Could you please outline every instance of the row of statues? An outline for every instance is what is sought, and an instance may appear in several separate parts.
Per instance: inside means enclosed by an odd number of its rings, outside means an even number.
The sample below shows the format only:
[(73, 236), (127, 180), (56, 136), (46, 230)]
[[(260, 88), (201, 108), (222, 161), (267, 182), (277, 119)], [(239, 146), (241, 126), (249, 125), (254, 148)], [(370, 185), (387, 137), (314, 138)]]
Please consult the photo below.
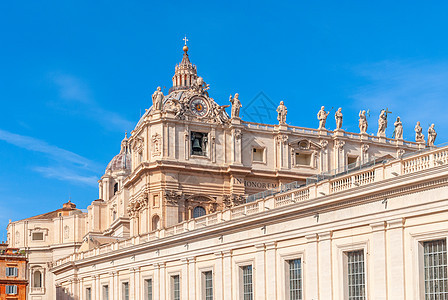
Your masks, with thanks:
[[(386, 130), (388, 123), (388, 116), (391, 112), (387, 108), (381, 110), (378, 120), (378, 126), (377, 137), (386, 137)], [(231, 104), (231, 119), (239, 119), (240, 110), (242, 106), (238, 92), (234, 96), (230, 95), (229, 100)], [(228, 122), (226, 115), (225, 110), (229, 105), (224, 106), (212, 105), (212, 114), (220, 124)], [(155, 111), (162, 110), (164, 96), (161, 90), (161, 87), (157, 87), (157, 89), (152, 96), (153, 108)], [(361, 134), (367, 134), (368, 125), (367, 116), (365, 115), (369, 113), (364, 110), (359, 112), (359, 128)], [(325, 130), (326, 122), (327, 118), (331, 111), (326, 111), (323, 105), (317, 114), (317, 118), (319, 121), (319, 130)], [(280, 124), (286, 124), (287, 109), (282, 100), (277, 108), (277, 119)], [(403, 139), (403, 124), (399, 116), (394, 123), (394, 128), (393, 137), (398, 140)], [(428, 129), (427, 146), (433, 146), (437, 135), (433, 123)], [(425, 143), (425, 138), (419, 121), (415, 127), (415, 141), (421, 143)], [(343, 118), (342, 108), (338, 108), (335, 113), (336, 130), (342, 130)], [(209, 86), (199, 77), (195, 83), (195, 87), (205, 92)], [(183, 109), (178, 109), (178, 114), (182, 113)]]
[[(387, 108), (382, 110), (381, 110), (378, 122), (378, 126), (377, 137), (385, 137), (385, 134), (388, 122), (387, 121), (387, 116), (390, 112)], [(317, 114), (317, 118), (319, 121), (319, 130), (324, 130), (325, 128), (327, 118), (331, 111), (325, 111), (325, 107), (323, 105)], [(367, 134), (368, 125), (366, 111), (364, 110), (359, 112), (359, 128), (361, 134)], [(399, 116), (394, 123), (394, 129), (393, 137), (398, 140), (403, 139), (403, 125)], [(277, 109), (278, 116), (277, 117), (279, 124), (286, 124), (287, 109), (282, 100)], [(427, 146), (434, 146), (435, 140), (437, 135), (434, 123), (429, 127), (428, 131)], [(419, 121), (415, 127), (415, 141), (421, 143), (425, 143), (425, 138), (422, 132), (422, 128)], [(338, 108), (335, 113), (336, 130), (341, 130), (343, 119), (342, 108)]]

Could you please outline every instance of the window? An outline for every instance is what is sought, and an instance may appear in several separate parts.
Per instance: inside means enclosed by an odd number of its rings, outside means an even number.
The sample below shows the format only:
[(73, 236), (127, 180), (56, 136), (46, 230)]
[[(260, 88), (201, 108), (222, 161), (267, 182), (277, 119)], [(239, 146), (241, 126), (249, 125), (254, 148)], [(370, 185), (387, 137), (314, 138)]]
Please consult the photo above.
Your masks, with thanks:
[(310, 153), (296, 153), (295, 155), (296, 165), (299, 166), (311, 166), (312, 156), (312, 154)]
[(17, 286), (15, 285), (6, 285), (5, 288), (5, 293), (8, 295), (16, 295), (17, 293)]
[(194, 155), (206, 156), (206, 152), (208, 140), (208, 134), (206, 133), (195, 132), (191, 132), (191, 154)]
[(287, 261), (288, 271), (288, 278), (289, 296), (289, 300), (301, 300), (302, 298), (302, 286), (301, 263), (301, 259), (295, 259)]
[(114, 195), (118, 192), (119, 188), (118, 183), (115, 183), (114, 186), (113, 191), (114, 189)]
[(264, 162), (264, 149), (258, 148), (253, 148), (253, 162)]
[(180, 300), (180, 280), (179, 275), (176, 275), (171, 277), (172, 296), (172, 299), (175, 300)]
[(348, 300), (357, 300), (366, 299), (365, 292), (365, 279), (364, 256), (364, 250), (359, 250), (346, 253), (347, 257), (347, 272), (348, 278), (347, 284), (348, 282)]
[(253, 300), (253, 291), (252, 272), (252, 265), (247, 265), (249, 266), (244, 266), (240, 269), (242, 269), (243, 289), (243, 300)]
[(116, 220), (117, 216), (117, 214), (115, 210), (113, 210), (112, 213), (113, 220)]
[(193, 211), (193, 218), (196, 218), (206, 215), (206, 211), (203, 207), (199, 206), (196, 206)]
[(160, 219), (158, 215), (154, 215), (152, 219), (152, 230), (156, 230), (160, 229)]
[(40, 271), (36, 270), (33, 274), (33, 287), (37, 288), (41, 288), (42, 286), (42, 273)]
[(32, 234), (32, 240), (35, 241), (43, 241), (44, 239), (43, 232), (35, 232), (33, 233)]
[(424, 267), (425, 299), (448, 299), (447, 264), (447, 257), (446, 238), (441, 240), (439, 240), (424, 242), (423, 245)]
[(154, 207), (158, 207), (159, 205), (159, 195), (153, 195), (153, 205)]
[(122, 285), (122, 299), (125, 300), (129, 300), (129, 283), (127, 282), (123, 282)]
[(109, 286), (107, 285), (103, 285), (102, 290), (102, 299), (105, 300), (109, 300)]
[(347, 156), (347, 165), (349, 165), (349, 168), (353, 168), (356, 167), (358, 160), (358, 156)]
[(87, 288), (86, 289), (86, 300), (90, 300), (92, 299), (91, 296), (92, 296), (91, 293), (91, 288), (89, 287)]
[(204, 297), (202, 297), (206, 300), (213, 300), (213, 275), (212, 271), (206, 271), (208, 272), (203, 272), (203, 281), (204, 293)]
[(149, 279), (145, 280), (145, 300), (152, 300), (153, 298), (153, 293), (152, 289), (153, 289), (152, 283), (152, 279)]
[(6, 267), (6, 276), (9, 277), (17, 277), (18, 275), (18, 268), (16, 267)]

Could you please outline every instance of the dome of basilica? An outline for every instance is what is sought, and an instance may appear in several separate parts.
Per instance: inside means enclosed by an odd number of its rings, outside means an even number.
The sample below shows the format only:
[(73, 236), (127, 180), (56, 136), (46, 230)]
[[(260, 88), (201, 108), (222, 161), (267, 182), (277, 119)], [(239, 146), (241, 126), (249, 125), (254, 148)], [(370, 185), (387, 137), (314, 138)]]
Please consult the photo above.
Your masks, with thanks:
[(131, 171), (131, 155), (129, 149), (129, 144), (127, 136), (127, 134), (125, 134), (125, 138), (122, 140), (121, 145), (121, 149), (120, 153), (115, 156), (110, 162), (107, 166), (106, 171), (116, 172), (119, 171)]

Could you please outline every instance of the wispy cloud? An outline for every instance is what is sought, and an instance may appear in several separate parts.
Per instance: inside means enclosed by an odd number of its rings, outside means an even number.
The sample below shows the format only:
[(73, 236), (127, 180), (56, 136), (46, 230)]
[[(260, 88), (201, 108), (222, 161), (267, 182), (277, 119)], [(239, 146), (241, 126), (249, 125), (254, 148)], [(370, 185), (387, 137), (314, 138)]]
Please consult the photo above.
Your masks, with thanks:
[(41, 174), (45, 177), (50, 178), (54, 178), (59, 180), (73, 182), (95, 187), (97, 186), (98, 177), (94, 176), (86, 176), (76, 173), (69, 169), (60, 167), (34, 167), (33, 170)]
[(96, 186), (97, 177), (91, 174), (98, 173), (101, 168), (98, 164), (82, 156), (75, 153), (50, 144), (42, 140), (31, 137), (13, 133), (0, 129), (0, 140), (21, 148), (31, 151), (43, 154), (53, 162), (53, 165), (47, 166), (38, 166), (32, 167), (33, 170), (49, 178), (55, 178), (59, 180), (67, 181), (80, 184), (84, 184), (92, 186)]
[(361, 87), (352, 97), (356, 106), (360, 108), (370, 109), (376, 119), (379, 110), (387, 107), (394, 113), (394, 117), (400, 116), (405, 125), (409, 128), (408, 132), (412, 132), (416, 121), (421, 121), (422, 125), (426, 126), (431, 123), (435, 123), (437, 128), (442, 129), (446, 132), (448, 128), (448, 118), (446, 118), (446, 111), (448, 95), (448, 62), (440, 62), (418, 61), (411, 62), (405, 61), (384, 61), (377, 63), (358, 66), (354, 70), (357, 74), (365, 78), (370, 82), (366, 85)]
[(71, 75), (65, 74), (52, 74), (51, 78), (58, 88), (60, 98), (64, 101), (77, 104), (74, 108), (79, 113), (99, 123), (100, 125), (109, 130), (125, 130), (132, 129), (134, 123), (127, 120), (115, 112), (103, 108), (94, 100), (88, 87), (82, 80)]

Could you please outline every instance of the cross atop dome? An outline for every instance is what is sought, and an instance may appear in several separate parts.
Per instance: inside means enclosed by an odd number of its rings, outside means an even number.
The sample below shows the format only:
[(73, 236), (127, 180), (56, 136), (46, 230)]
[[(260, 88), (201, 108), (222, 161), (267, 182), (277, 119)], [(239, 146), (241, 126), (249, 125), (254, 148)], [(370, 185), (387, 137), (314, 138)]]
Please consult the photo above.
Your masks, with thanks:
[(189, 41), (187, 38), (186, 34), (184, 38), (183, 39), (183, 40), (185, 43), (183, 49), (184, 52), (187, 52), (188, 50), (187, 42)]
[(183, 50), (184, 52), (182, 60), (175, 68), (175, 73), (172, 79), (173, 81), (173, 87), (169, 89), (169, 93), (176, 90), (188, 90), (198, 77), (197, 74), (196, 66), (191, 63), (189, 59), (188, 53), (187, 53), (189, 49), (187, 45), (188, 39), (186, 35), (183, 39), (184, 43)]

